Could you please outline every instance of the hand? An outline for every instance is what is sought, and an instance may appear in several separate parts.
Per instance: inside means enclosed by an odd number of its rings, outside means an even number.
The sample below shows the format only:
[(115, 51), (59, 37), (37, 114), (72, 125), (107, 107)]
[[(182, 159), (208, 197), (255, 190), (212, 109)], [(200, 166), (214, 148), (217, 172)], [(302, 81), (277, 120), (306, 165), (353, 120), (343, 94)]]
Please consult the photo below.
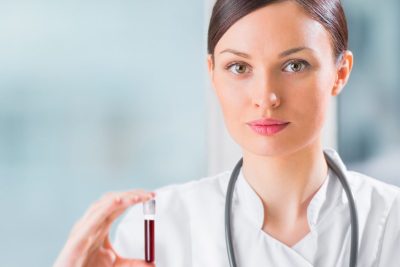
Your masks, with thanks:
[(150, 193), (143, 190), (135, 190), (127, 192), (108, 193), (103, 197), (92, 205), (86, 212), (84, 216), (75, 224), (63, 249), (55, 262), (54, 267), (119, 267), (155, 267), (155, 263), (147, 263), (146, 261), (137, 259), (122, 259), (114, 250), (109, 240), (109, 231), (114, 220), (124, 212), (129, 207), (138, 203), (144, 202), (151, 199), (156, 196), (154, 192)]

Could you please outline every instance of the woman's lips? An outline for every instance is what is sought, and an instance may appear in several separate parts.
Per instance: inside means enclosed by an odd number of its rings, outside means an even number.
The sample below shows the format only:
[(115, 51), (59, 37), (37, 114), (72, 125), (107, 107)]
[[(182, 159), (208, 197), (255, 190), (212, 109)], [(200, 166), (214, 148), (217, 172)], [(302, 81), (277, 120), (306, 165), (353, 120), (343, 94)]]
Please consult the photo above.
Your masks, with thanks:
[(284, 121), (273, 119), (260, 119), (262, 120), (258, 120), (247, 123), (251, 128), (254, 131), (258, 134), (267, 136), (271, 136), (281, 131), (286, 128), (286, 126), (290, 123)]

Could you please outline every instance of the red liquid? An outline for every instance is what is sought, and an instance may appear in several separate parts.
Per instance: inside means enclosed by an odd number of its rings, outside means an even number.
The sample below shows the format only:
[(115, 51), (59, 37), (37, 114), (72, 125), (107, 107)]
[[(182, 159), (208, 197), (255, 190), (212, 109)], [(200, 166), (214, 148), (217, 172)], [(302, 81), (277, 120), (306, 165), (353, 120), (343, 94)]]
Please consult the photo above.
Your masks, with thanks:
[(154, 248), (154, 229), (155, 223), (154, 225), (154, 220), (144, 220), (145, 230), (145, 258), (146, 262), (154, 262), (155, 257)]

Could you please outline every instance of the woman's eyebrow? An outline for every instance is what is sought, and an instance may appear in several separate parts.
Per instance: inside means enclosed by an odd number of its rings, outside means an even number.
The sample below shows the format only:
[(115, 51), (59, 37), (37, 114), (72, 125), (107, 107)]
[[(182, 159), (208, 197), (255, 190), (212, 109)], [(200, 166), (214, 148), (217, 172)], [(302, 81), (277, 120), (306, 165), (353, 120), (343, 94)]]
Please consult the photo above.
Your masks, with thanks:
[(298, 47), (289, 49), (284, 51), (279, 54), (279, 58), (285, 57), (292, 54), (296, 53), (303, 50), (308, 50), (312, 51), (314, 50), (308, 47), (302, 46), (303, 47)]
[[(308, 47), (303, 46), (301, 47), (297, 47), (289, 49), (284, 51), (279, 54), (279, 58), (285, 57), (292, 54), (296, 53), (303, 50), (308, 50), (313, 51), (312, 49)], [(220, 54), (225, 53), (231, 53), (236, 55), (242, 57), (250, 59), (251, 57), (249, 54), (232, 49), (226, 49), (222, 51), (221, 50)]]
[(250, 55), (243, 52), (238, 51), (233, 49), (226, 49), (222, 51), (221, 50), (220, 54), (228, 52), (229, 53), (235, 54), (235, 55), (246, 58), (250, 59), (251, 57)]

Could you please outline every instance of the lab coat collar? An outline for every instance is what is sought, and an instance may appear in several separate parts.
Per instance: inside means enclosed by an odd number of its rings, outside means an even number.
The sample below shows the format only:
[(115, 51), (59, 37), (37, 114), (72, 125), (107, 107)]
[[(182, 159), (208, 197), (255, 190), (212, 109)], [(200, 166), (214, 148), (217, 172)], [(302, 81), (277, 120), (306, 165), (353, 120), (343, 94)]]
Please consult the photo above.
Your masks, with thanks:
[[(326, 216), (331, 213), (332, 209), (338, 206), (338, 203), (342, 196), (340, 183), (333, 172), (329, 167), (328, 173), (323, 183), (311, 200), (307, 209), (307, 215), (309, 226), (311, 231), (315, 229), (316, 225)], [(260, 229), (262, 228), (264, 217), (264, 208), (261, 199), (250, 185), (245, 178), (241, 168), (237, 181), (235, 193), (237, 199), (233, 202), (238, 204), (238, 208), (244, 212), (246, 216), (254, 225)], [(337, 163), (343, 167), (344, 165), (339, 156), (333, 149), (327, 149), (326, 151), (331, 154)]]

